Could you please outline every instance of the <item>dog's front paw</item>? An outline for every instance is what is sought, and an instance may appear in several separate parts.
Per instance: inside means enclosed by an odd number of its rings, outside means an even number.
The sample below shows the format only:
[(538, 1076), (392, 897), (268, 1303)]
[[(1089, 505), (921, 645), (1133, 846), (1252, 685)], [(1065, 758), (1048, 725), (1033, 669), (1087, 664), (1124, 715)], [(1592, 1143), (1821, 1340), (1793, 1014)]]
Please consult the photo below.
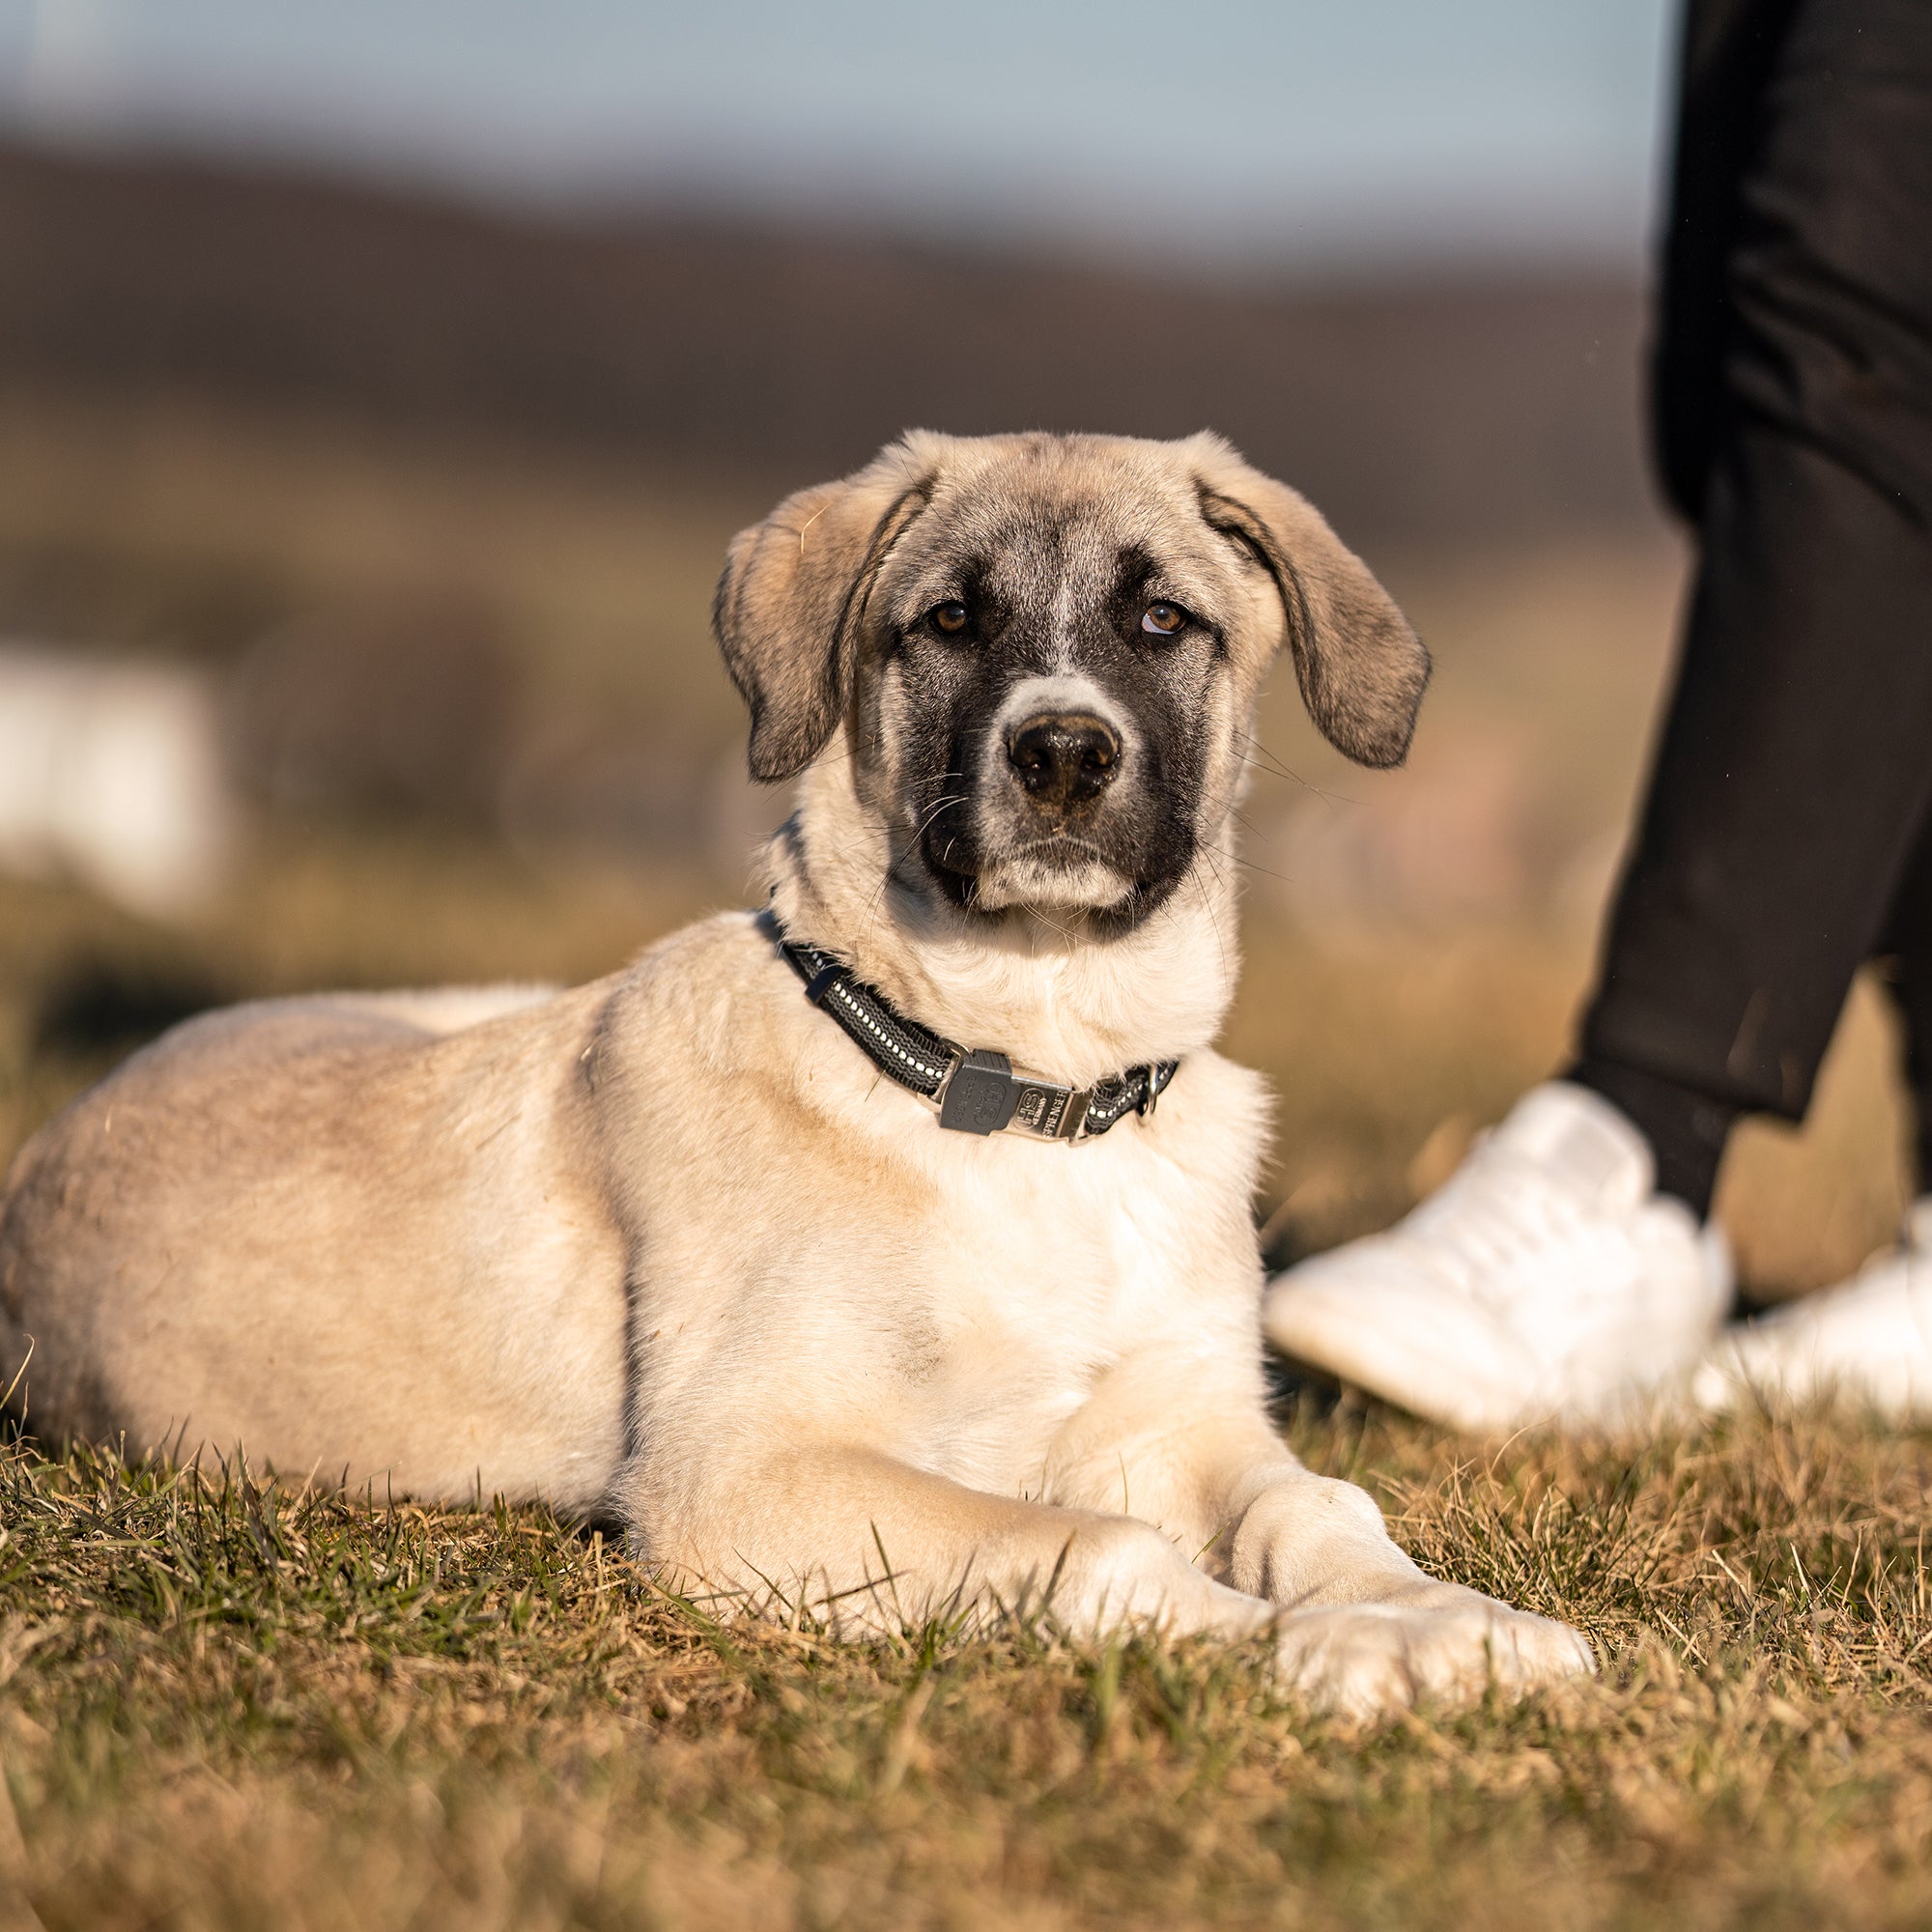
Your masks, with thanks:
[(1276, 1629), (1276, 1659), (1286, 1685), (1316, 1709), (1358, 1721), (1383, 1717), (1424, 1701), (1454, 1702), (1475, 1699), (1492, 1684), (1514, 1693), (1596, 1670), (1596, 1661), (1586, 1637), (1567, 1625), (1509, 1607), (1474, 1593), (1458, 1591), (1454, 1602), (1435, 1606), (1359, 1604), (1292, 1612)]

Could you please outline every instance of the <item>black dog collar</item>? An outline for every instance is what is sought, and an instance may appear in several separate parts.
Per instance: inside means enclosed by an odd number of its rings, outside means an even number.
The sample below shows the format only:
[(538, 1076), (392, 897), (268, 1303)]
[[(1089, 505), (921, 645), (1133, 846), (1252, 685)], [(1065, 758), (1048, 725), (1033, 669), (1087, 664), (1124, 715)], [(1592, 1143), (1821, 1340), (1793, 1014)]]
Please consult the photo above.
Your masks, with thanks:
[(1041, 1139), (1073, 1142), (1102, 1135), (1127, 1114), (1149, 1115), (1179, 1068), (1176, 1060), (1138, 1065), (1084, 1090), (1013, 1073), (1009, 1057), (996, 1051), (965, 1049), (898, 1013), (876, 990), (854, 978), (849, 969), (822, 951), (785, 939), (774, 917), (765, 922), (778, 949), (805, 983), (806, 998), (830, 1015), (885, 1075), (937, 1106), (940, 1126), (982, 1136), (1003, 1130), (1027, 1132)]

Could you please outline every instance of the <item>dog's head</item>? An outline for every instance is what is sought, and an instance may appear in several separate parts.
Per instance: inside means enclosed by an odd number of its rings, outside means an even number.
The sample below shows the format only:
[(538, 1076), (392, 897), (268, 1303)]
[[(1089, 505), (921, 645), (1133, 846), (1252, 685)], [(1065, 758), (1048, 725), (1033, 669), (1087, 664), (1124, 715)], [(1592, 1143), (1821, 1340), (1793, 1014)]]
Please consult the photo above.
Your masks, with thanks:
[(804, 770), (843, 727), (857, 795), (887, 826), (895, 885), (993, 921), (1020, 908), (1130, 929), (1167, 897), (1223, 828), (1239, 788), (1247, 724), (1266, 668), (1286, 642), (1315, 723), (1351, 759), (1385, 767), (1404, 759), (1430, 668), (1427, 653), (1385, 592), (1302, 497), (1253, 469), (1216, 436), (1171, 442), (1047, 434), (959, 440), (916, 431), (850, 478), (799, 492), (732, 542), (714, 618), (728, 669), (752, 708), (751, 771), (779, 781)]

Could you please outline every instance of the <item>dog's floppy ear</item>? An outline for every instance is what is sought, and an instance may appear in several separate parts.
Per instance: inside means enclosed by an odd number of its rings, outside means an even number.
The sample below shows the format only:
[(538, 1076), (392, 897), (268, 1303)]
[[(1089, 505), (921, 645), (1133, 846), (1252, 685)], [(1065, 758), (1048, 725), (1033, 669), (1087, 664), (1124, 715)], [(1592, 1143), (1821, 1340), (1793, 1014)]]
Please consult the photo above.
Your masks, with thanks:
[(909, 440), (890, 445), (864, 469), (844, 479), (801, 490), (782, 501), (766, 520), (734, 536), (713, 603), (713, 627), (730, 675), (751, 709), (750, 767), (753, 778), (771, 783), (796, 776), (833, 736), (850, 694), (855, 649), (872, 584), (894, 543), (929, 500), (934, 465)]
[(1206, 521), (1269, 572), (1284, 608), (1288, 639), (1305, 705), (1320, 729), (1345, 754), (1365, 766), (1399, 766), (1406, 755), (1431, 667), (1429, 654), (1395, 604), (1362, 561), (1345, 547), (1317, 509), (1297, 493), (1253, 469), (1218, 437), (1202, 436), (1191, 442), (1196, 489)]

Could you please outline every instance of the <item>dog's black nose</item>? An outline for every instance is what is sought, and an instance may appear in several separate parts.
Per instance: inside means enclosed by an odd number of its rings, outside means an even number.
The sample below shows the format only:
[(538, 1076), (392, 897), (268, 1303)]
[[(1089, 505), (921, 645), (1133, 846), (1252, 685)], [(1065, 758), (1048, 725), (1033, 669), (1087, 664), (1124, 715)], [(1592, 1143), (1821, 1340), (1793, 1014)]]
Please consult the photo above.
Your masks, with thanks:
[(1014, 730), (1008, 741), (1009, 759), (1029, 796), (1042, 806), (1068, 810), (1096, 797), (1117, 777), (1122, 748), (1118, 733), (1094, 716), (1048, 714), (1029, 719)]

